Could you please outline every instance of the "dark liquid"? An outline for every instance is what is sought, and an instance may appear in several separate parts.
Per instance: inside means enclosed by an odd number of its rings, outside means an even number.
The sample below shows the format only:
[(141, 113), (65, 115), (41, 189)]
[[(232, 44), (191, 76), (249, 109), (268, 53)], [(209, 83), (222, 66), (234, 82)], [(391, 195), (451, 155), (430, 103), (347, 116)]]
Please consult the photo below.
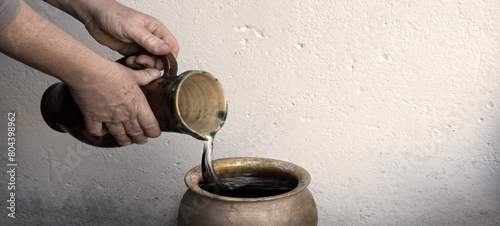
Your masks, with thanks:
[(291, 191), (297, 186), (297, 182), (293, 180), (281, 178), (251, 176), (247, 177), (239, 176), (241, 177), (224, 178), (220, 178), (219, 183), (202, 181), (198, 184), (201, 188), (211, 193), (223, 196), (243, 198), (252, 198), (272, 196), (282, 194)]
[(219, 178), (213, 166), (213, 163), (211, 159), (213, 148), (213, 137), (208, 137), (204, 144), (201, 168), (202, 166), (202, 174), (203, 180), (198, 184), (201, 188), (211, 193), (223, 196), (243, 198), (251, 198), (272, 196), (282, 194), (292, 190), (296, 187), (298, 183), (297, 180), (285, 177), (282, 175), (269, 175), (261, 176), (257, 175), (245, 176), (240, 176), (225, 178)]

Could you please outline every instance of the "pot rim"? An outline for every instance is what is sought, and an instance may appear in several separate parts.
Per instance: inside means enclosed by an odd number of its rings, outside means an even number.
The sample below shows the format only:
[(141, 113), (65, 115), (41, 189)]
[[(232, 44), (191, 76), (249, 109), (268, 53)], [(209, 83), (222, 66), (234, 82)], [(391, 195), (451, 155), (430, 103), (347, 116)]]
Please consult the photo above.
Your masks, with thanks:
[(201, 165), (196, 166), (187, 172), (185, 176), (185, 183), (188, 188), (195, 193), (204, 197), (210, 198), (222, 201), (239, 202), (248, 202), (267, 201), (285, 198), (296, 194), (307, 188), (311, 181), (311, 176), (305, 169), (293, 163), (277, 159), (254, 157), (235, 157), (233, 158), (228, 158), (218, 159), (213, 161), (215, 170), (220, 167), (225, 166), (231, 167), (232, 166), (238, 166), (251, 163), (264, 167), (273, 167), (279, 169), (296, 177), (298, 181), (298, 183), (296, 187), (290, 191), (282, 194), (272, 196), (249, 198), (243, 198), (223, 196), (208, 192), (202, 189), (198, 184), (202, 179), (202, 174)]

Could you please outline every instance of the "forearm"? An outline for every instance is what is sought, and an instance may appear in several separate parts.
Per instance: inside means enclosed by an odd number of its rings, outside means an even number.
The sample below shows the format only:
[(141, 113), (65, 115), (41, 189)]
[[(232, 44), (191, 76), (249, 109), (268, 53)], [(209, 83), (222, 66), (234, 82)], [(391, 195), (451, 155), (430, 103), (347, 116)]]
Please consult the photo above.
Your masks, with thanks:
[(67, 13), (75, 18), (84, 24), (90, 23), (93, 19), (92, 16), (94, 13), (93, 11), (100, 9), (105, 4), (117, 4), (116, 0), (44, 0), (44, 1), (57, 8)]
[(96, 73), (97, 68), (103, 68), (112, 62), (106, 60), (82, 44), (59, 28), (43, 18), (31, 9), (27, 4), (23, 2), (20, 12), (14, 20), (4, 29), (0, 31), (0, 51), (13, 58), (41, 71), (53, 76), (68, 84), (78, 84), (87, 81), (94, 80), (90, 77)]

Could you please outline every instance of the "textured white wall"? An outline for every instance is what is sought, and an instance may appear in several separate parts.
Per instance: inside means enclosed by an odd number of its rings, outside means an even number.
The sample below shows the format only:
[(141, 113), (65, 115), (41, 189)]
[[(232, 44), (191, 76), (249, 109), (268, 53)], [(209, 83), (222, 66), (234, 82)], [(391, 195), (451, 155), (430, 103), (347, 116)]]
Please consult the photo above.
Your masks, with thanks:
[[(230, 100), (228, 121), (216, 138), (214, 158), (245, 156), (269, 157), (291, 161), (307, 169), (314, 177), (310, 187), (317, 201), (321, 225), (500, 225), (500, 2), (495, 0), (473, 1), (462, 0), (346, 1), (291, 0), (285, 1), (254, 0), (240, 1), (171, 1), (121, 0), (122, 3), (160, 19), (175, 35), (180, 45), (179, 70), (200, 69), (212, 72), (222, 83)], [(17, 115), (17, 217), (15, 221), (7, 221), (5, 206), (1, 208), (0, 225), (13, 222), (29, 224), (49, 223), (119, 225), (128, 224), (175, 225), (179, 201), (185, 190), (183, 176), (191, 168), (200, 163), (202, 143), (185, 135), (166, 133), (145, 145), (114, 149), (98, 149), (80, 143), (67, 135), (54, 132), (44, 123), (39, 111), (39, 101), (43, 92), (55, 79), (0, 55), (1, 151), (0, 200), (7, 200), (7, 131), (7, 112), (15, 111)], [(96, 43), (77, 21), (40, 1), (30, 0), (29, 5), (106, 58), (119, 59), (118, 55)]]

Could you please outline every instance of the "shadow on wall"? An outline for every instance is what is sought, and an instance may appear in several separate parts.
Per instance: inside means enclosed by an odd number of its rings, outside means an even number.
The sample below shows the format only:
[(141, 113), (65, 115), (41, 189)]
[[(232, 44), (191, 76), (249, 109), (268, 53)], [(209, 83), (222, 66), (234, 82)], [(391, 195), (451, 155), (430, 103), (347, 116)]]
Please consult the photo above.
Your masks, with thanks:
[[(173, 216), (169, 216), (166, 207), (167, 206), (165, 200), (159, 198), (149, 197), (152, 195), (137, 196), (133, 199), (130, 199), (131, 194), (119, 194), (130, 197), (124, 198), (120, 198), (117, 192), (108, 192), (98, 189), (86, 188), (68, 195), (64, 202), (54, 202), (46, 197), (47, 194), (42, 194), (35, 190), (28, 191), (24, 190), (19, 192), (18, 205), (19, 211), (14, 221), (23, 225), (107, 225), (177, 225), (177, 213)], [(45, 200), (42, 196), (46, 196)]]

